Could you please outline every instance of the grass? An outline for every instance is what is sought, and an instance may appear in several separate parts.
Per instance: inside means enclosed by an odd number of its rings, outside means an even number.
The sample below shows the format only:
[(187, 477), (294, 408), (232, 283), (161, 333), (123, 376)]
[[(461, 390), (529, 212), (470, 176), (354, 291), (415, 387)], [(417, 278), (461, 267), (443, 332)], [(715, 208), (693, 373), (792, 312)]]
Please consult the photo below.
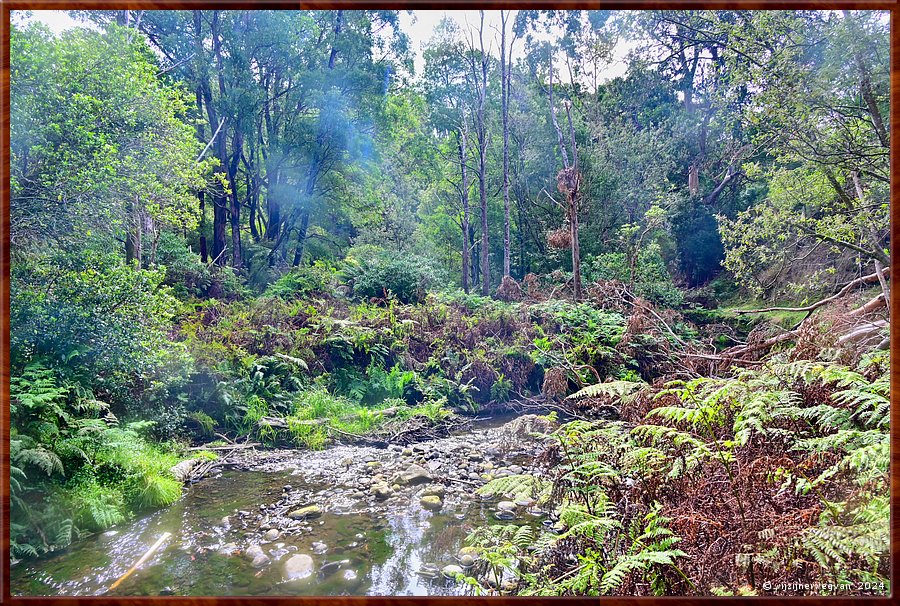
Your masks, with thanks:
[[(417, 416), (422, 416), (435, 423), (444, 419), (451, 414), (443, 400), (430, 400), (416, 406), (409, 406), (402, 399), (396, 398), (387, 399), (374, 406), (365, 406), (358, 404), (347, 398), (329, 393), (326, 389), (320, 387), (299, 393), (294, 402), (291, 414), (285, 417), (288, 433), (293, 442), (313, 450), (321, 450), (326, 446), (332, 433), (343, 433), (363, 436), (373, 434), (390, 422), (402, 422)], [(388, 416), (383, 413), (387, 409), (393, 409), (393, 414)]]

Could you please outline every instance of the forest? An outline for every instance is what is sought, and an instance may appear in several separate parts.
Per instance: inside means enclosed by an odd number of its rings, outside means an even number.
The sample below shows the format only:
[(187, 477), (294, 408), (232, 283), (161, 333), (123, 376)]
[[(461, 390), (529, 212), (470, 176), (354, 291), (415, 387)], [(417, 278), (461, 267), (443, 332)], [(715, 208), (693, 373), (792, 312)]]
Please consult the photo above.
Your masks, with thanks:
[(13, 11), (10, 41), (10, 551), (13, 595), (889, 595), (889, 581), (889, 192), (889, 14), (877, 11), (464, 11), (318, 10), (105, 11), (60, 12), (78, 24), (56, 32), (37, 13)]

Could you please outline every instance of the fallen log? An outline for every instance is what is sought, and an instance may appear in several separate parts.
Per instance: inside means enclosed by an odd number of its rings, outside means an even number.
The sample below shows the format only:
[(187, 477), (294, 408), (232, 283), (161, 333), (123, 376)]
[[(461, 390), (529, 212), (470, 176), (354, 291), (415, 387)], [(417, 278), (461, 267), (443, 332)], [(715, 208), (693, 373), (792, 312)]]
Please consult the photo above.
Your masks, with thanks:
[(859, 340), (867, 337), (879, 332), (888, 326), (888, 322), (885, 320), (880, 320), (863, 326), (855, 328), (850, 332), (845, 334), (838, 338), (837, 343), (841, 345)]
[(886, 306), (886, 300), (884, 294), (882, 293), (858, 308), (848, 312), (847, 316), (854, 317), (867, 314)]

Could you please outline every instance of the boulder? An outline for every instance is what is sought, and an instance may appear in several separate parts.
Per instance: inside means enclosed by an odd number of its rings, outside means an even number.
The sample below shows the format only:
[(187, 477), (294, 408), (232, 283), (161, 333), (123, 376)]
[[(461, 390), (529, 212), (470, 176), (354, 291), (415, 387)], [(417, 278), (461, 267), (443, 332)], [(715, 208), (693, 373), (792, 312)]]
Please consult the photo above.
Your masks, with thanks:
[(370, 494), (374, 495), (377, 499), (381, 500), (385, 500), (389, 498), (393, 493), (392, 488), (386, 484), (375, 484), (370, 490)]
[(434, 484), (436, 485), (430, 485), (426, 487), (420, 492), (420, 496), (429, 496), (433, 495), (442, 498), (446, 495), (446, 490), (444, 486)]
[(264, 538), (269, 541), (273, 541), (278, 539), (281, 533), (276, 529), (272, 528), (272, 529), (267, 530), (265, 534), (264, 533)]
[(293, 580), (307, 578), (313, 575), (315, 570), (313, 558), (306, 554), (296, 554), (287, 560), (284, 567), (285, 575), (288, 580)]
[(444, 576), (450, 579), (455, 579), (457, 574), (463, 573), (463, 568), (457, 565), (451, 564), (443, 567), (441, 571)]
[(427, 495), (420, 498), (420, 503), (424, 508), (432, 510), (440, 510), (443, 506), (443, 502), (439, 496), (435, 495)]
[(288, 514), (289, 518), (297, 520), (304, 519), (309, 519), (317, 517), (322, 514), (322, 508), (318, 505), (312, 504), (293, 511)]
[(428, 483), (433, 479), (428, 470), (421, 466), (416, 464), (412, 464), (404, 471), (399, 474), (397, 478), (397, 483), (405, 485), (414, 485)]

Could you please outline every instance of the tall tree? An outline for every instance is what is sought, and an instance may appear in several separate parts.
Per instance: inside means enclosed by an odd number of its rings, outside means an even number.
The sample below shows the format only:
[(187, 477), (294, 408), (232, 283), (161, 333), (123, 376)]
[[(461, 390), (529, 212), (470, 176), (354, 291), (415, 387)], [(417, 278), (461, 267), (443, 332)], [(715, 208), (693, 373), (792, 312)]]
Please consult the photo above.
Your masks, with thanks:
[(474, 124), (477, 142), (478, 160), (479, 200), (481, 214), (481, 232), (480, 255), (481, 284), (482, 294), (487, 297), (490, 293), (489, 228), (488, 219), (487, 188), (487, 131), (485, 119), (485, 109), (487, 92), (489, 56), (484, 46), (484, 11), (480, 11), (480, 18), (478, 30), (479, 48), (475, 48), (474, 33), (470, 28), (469, 35), (469, 58), (472, 75), (471, 83), (476, 101), (476, 109), (474, 115)]

